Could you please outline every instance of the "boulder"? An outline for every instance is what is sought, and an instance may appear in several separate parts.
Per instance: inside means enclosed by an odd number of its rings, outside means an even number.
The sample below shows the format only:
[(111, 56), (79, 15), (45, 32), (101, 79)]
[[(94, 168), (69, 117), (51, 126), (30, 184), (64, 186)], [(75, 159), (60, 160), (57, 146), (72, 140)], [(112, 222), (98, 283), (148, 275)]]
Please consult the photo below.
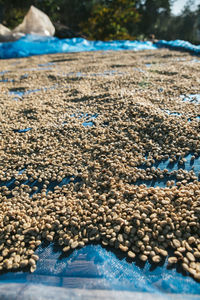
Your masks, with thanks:
[(14, 38), (11, 30), (5, 26), (1, 24), (0, 25), (0, 42), (5, 42), (12, 41), (16, 38)]
[(83, 37), (84, 39), (84, 36), (79, 33), (74, 31), (69, 27), (63, 24), (58, 23), (54, 23), (55, 29), (55, 36), (62, 39), (69, 38), (79, 37)]
[(17, 35), (26, 34), (33, 34), (45, 36), (53, 36), (55, 32), (55, 29), (52, 23), (47, 15), (40, 10), (33, 6), (31, 6), (28, 12), (24, 18), (23, 22), (19, 25), (13, 30), (13, 34)]

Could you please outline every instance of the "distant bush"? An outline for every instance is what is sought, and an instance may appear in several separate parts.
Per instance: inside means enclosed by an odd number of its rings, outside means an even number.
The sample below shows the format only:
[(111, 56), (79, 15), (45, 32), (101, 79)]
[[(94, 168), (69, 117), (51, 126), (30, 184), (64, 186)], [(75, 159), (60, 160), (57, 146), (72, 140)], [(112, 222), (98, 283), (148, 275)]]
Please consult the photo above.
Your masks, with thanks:
[(124, 39), (133, 39), (132, 32), (134, 25), (139, 22), (140, 16), (135, 6), (135, 1), (127, 0), (117, 0), (113, 1), (107, 1), (103, 4), (98, 3), (92, 7), (89, 19), (85, 22), (79, 24), (82, 30), (87, 36), (88, 38), (93, 39), (103, 40)]
[(132, 39), (148, 39), (151, 35), (158, 39), (180, 39), (187, 40), (193, 43), (200, 43), (200, 4), (196, 11), (191, 11), (194, 0), (188, 0), (180, 16), (173, 16), (171, 13), (171, 6), (174, 0), (0, 0), (0, 22), (12, 29), (20, 23), (21, 23), (30, 6), (33, 5), (46, 13), (52, 21), (58, 24), (67, 26), (73, 31), (83, 35), (88, 39), (99, 40)]

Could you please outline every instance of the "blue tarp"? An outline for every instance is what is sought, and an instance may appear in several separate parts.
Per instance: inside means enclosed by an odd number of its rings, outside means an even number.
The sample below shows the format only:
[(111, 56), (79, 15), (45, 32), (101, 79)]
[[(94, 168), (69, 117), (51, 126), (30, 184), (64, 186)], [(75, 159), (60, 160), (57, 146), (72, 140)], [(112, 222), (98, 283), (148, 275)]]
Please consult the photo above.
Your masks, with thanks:
[(110, 41), (106, 42), (98, 41), (89, 41), (85, 39), (81, 38), (63, 39), (59, 39), (55, 37), (45, 37), (30, 35), (28, 35), (14, 42), (0, 43), (0, 58), (6, 58), (25, 57), (33, 55), (37, 55), (55, 53), (78, 52), (86, 51), (111, 50), (135, 50), (156, 49), (157, 47), (152, 43), (148, 41), (144, 42), (140, 41), (128, 41), (130, 40), (122, 41)]
[(160, 40), (155, 44), (156, 46), (161, 48), (164, 47), (175, 50), (181, 50), (190, 52), (194, 54), (199, 55), (200, 53), (200, 45), (194, 45), (187, 41), (179, 40), (170, 41)]
[(59, 39), (55, 37), (46, 37), (31, 35), (27, 35), (16, 41), (12, 42), (0, 43), (0, 59), (23, 57), (46, 54), (55, 53), (80, 52), (85, 51), (93, 51), (122, 50), (131, 50), (135, 51), (142, 50), (153, 50), (157, 49), (161, 47), (167, 47), (169, 48), (189, 51), (195, 54), (200, 54), (200, 46), (195, 46), (188, 42), (184, 41), (177, 40), (173, 41), (166, 41), (162, 40), (156, 43), (153, 43), (149, 41), (141, 41), (119, 40), (105, 42), (101, 41), (89, 41), (85, 39), (81, 38), (63, 39)]
[(42, 284), (50, 286), (69, 288), (101, 289), (114, 290), (123, 290), (135, 292), (144, 292), (160, 294), (167, 298), (168, 293), (189, 294), (200, 294), (200, 284), (194, 281), (191, 277), (185, 276), (175, 268), (167, 269), (167, 260), (164, 265), (154, 266), (150, 265), (148, 262), (144, 265), (137, 261), (133, 263), (129, 261), (121, 254), (110, 249), (106, 249), (98, 245), (89, 245), (79, 250), (75, 250), (67, 257), (62, 254), (60, 248), (49, 245), (44, 247), (40, 246), (36, 253), (39, 255), (40, 259), (37, 264), (37, 270), (32, 274), (26, 272), (6, 273), (0, 277), (1, 283), (11, 283)]

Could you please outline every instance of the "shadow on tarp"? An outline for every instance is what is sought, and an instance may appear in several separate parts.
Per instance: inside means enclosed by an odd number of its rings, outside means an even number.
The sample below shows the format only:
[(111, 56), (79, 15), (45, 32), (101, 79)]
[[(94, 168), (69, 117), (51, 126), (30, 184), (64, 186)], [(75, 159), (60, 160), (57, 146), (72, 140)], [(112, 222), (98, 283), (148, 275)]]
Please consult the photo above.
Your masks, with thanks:
[(181, 40), (173, 40), (171, 41), (161, 40), (157, 42), (154, 45), (159, 48), (168, 48), (173, 50), (186, 51), (196, 55), (200, 55), (200, 45), (194, 45), (187, 41)]
[[(51, 182), (47, 185), (47, 193), (50, 191), (54, 191), (55, 187), (63, 187), (61, 186), (71, 183), (69, 182), (77, 183), (81, 183), (81, 177), (69, 176), (67, 177), (66, 177), (61, 181), (60, 182), (56, 180)], [(39, 180), (30, 181), (29, 179), (25, 181), (20, 181), (20, 186), (21, 184), (28, 185), (30, 188), (37, 187), (37, 190), (30, 193), (30, 197), (37, 193), (40, 193), (43, 188), (44, 182), (45, 181), (39, 182), (37, 181)], [(6, 182), (2, 181), (0, 181), (0, 187), (3, 186), (7, 186), (7, 187), (10, 191), (14, 189), (16, 187), (15, 182), (18, 179), (14, 178), (10, 178), (12, 179)], [(18, 172), (20, 173), (18, 174), (22, 174), (23, 170), (22, 170)], [(11, 195), (7, 197), (11, 197)]]
[[(95, 120), (98, 116), (98, 114), (97, 113), (93, 114), (86, 113), (80, 112), (76, 112), (78, 113), (75, 113), (69, 116), (73, 118), (74, 117), (80, 119), (82, 119), (84, 122), (81, 124), (85, 127), (91, 127), (96, 124), (91, 120)], [(65, 124), (65, 122), (62, 123)]]
[[(27, 89), (23, 87), (11, 88), (10, 87), (9, 92), (8, 94), (12, 96), (16, 96), (12, 99), (14, 100), (18, 100), (23, 98), (23, 97), (32, 93), (34, 93), (42, 91), (46, 92), (48, 90), (52, 90), (57, 88), (59, 86), (56, 84), (48, 88), (47, 87), (43, 87), (39, 89), (33, 89), (27, 90)], [(21, 79), (25, 78), (28, 76), (24, 75), (25, 77), (22, 78), (22, 75), (21, 78)]]
[(139, 185), (144, 184), (148, 187), (153, 187), (157, 186), (165, 188), (166, 186), (167, 181), (172, 180), (176, 183), (178, 181), (179, 181), (173, 173), (173, 171), (179, 170), (181, 169), (184, 171), (189, 171), (187, 172), (193, 171), (198, 180), (200, 179), (200, 158), (199, 156), (194, 159), (192, 159), (194, 153), (191, 153), (184, 157), (187, 160), (183, 163), (184, 164), (180, 163), (180, 159), (178, 159), (174, 162), (170, 162), (168, 158), (168, 160), (163, 160), (155, 162), (152, 166), (147, 166), (145, 163), (139, 166), (138, 165), (138, 169), (143, 169), (145, 170), (150, 169), (153, 167), (155, 170), (158, 169), (162, 171), (167, 168), (168, 172), (163, 179), (162, 178), (156, 177), (151, 180), (137, 180), (135, 184)]
[(195, 104), (200, 104), (200, 94), (189, 94), (185, 95), (182, 95), (180, 96), (183, 102), (187, 102)]
[[(200, 94), (191, 94), (189, 95), (181, 95), (180, 98), (181, 98), (183, 102), (188, 102), (194, 104), (200, 104)], [(169, 110), (165, 110), (161, 109), (162, 111), (171, 116), (181, 117), (183, 114), (178, 112)], [(200, 116), (198, 115), (187, 119), (188, 122), (191, 122), (195, 120), (198, 121), (200, 120)]]

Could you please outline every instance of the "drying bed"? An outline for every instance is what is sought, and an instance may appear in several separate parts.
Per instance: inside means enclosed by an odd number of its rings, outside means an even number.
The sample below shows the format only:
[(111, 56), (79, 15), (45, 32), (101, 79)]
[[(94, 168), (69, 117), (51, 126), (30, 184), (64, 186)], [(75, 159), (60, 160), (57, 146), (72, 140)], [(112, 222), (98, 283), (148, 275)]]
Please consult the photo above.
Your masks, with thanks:
[(65, 287), (125, 290), (143, 292), (199, 294), (200, 272), (200, 244), (199, 227), (200, 207), (199, 162), (200, 149), (199, 128), (199, 60), (191, 55), (163, 49), (137, 52), (127, 51), (105, 51), (46, 55), (16, 59), (4, 60), (0, 62), (0, 80), (1, 84), (0, 115), (1, 158), (0, 165), (0, 265), (2, 282), (41, 283)]

